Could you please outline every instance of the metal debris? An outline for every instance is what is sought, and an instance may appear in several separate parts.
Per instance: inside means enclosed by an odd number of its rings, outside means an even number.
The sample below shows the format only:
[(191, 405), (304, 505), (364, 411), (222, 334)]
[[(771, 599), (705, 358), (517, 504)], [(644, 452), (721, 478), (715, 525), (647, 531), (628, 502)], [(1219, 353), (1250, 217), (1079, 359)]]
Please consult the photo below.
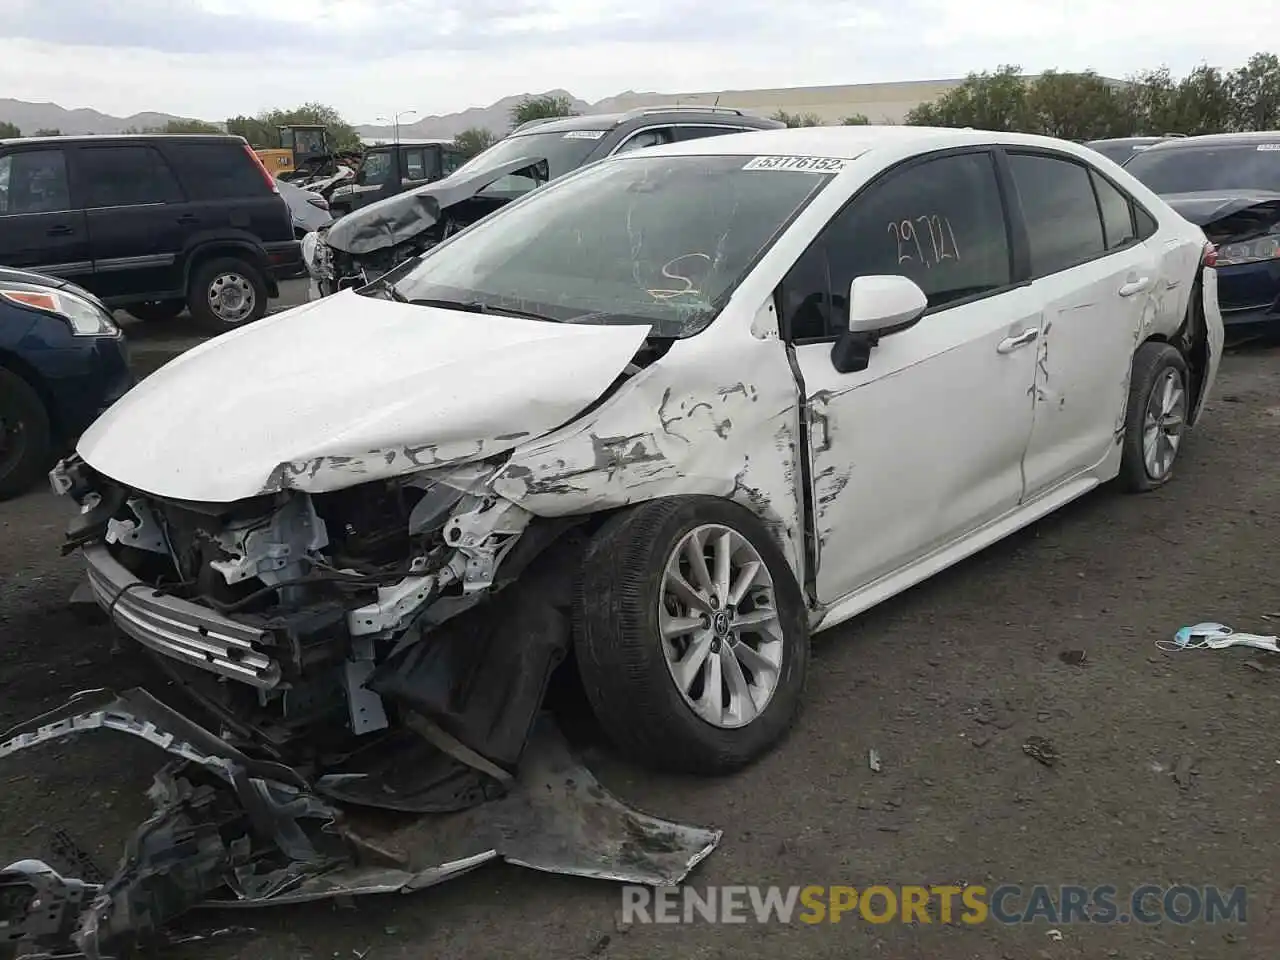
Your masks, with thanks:
[(870, 749), (868, 753), (868, 765), (872, 772), (880, 773), (882, 769), (880, 754), (874, 749)]
[(117, 695), (101, 692), (95, 710), (84, 696), (73, 699), (59, 718), (47, 713), (0, 746), (0, 759), (37, 746), (92, 731), (109, 730), (146, 740), (175, 758), (158, 772), (149, 794), (156, 811), (134, 834), (114, 875), (101, 884), (65, 877), (41, 861), (23, 859), (0, 871), (0, 899), (11, 911), (0, 915), (0, 945), (20, 943), (50, 950), (74, 950), (93, 960), (113, 950), (156, 938), (166, 923), (195, 906), (252, 907), (423, 889), (498, 859), (541, 871), (656, 886), (676, 885), (717, 846), (722, 832), (677, 824), (636, 812), (613, 797), (576, 761), (555, 726), (544, 717), (536, 723), (516, 776), (502, 798), (453, 815), (424, 816), (391, 826), (356, 807), (346, 811), (322, 796), (296, 769), (250, 757), (140, 689)]
[(1038, 736), (1029, 736), (1022, 745), (1024, 753), (1046, 766), (1053, 766), (1059, 761), (1060, 756), (1056, 748), (1051, 741), (1044, 737)]

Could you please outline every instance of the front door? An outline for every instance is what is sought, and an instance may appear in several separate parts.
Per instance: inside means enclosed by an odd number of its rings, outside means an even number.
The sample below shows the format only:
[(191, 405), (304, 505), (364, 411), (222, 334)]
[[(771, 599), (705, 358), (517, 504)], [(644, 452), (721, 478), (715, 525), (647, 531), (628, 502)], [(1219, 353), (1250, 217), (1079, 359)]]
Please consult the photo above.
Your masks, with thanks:
[(31, 270), (84, 284), (92, 269), (85, 215), (73, 202), (65, 150), (41, 146), (34, 148), (18, 148), (0, 155), (0, 265)]
[(1010, 170), (1027, 230), (1034, 293), (1045, 312), (1037, 351), (1034, 425), (1025, 460), (1026, 498), (1032, 498), (1099, 465), (1108, 455), (1119, 456), (1117, 427), (1122, 427), (1133, 350), (1141, 329), (1144, 309), (1155, 307), (1153, 297), (1163, 294), (1156, 257), (1140, 239), (1131, 199), (1085, 165), (1058, 154), (1009, 153)]
[[(1009, 239), (991, 153), (981, 150), (929, 157), (887, 173), (841, 211), (783, 280), (780, 295), (784, 329), (794, 348), (810, 410), (811, 477), (818, 600), (830, 604), (1016, 508), (1023, 494), (1021, 464), (1032, 427), (1032, 388), (1039, 312), (1027, 288), (1012, 285)], [(840, 374), (831, 364), (832, 341), (847, 326), (849, 286), (856, 276), (899, 273), (916, 281), (929, 297), (929, 311), (914, 328), (885, 337), (873, 350), (866, 370)]]

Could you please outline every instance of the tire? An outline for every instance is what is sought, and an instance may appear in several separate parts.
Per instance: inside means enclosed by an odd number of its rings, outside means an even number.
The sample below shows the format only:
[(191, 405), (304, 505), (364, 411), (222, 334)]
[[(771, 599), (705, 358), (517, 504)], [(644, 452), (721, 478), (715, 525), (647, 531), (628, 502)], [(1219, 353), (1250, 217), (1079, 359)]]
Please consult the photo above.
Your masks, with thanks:
[[(1140, 346), (1134, 357), (1126, 412), (1122, 459), (1119, 478), (1125, 491), (1136, 493), (1149, 491), (1164, 485), (1173, 475), (1176, 459), (1186, 435), (1189, 406), (1189, 376), (1186, 361), (1174, 347), (1162, 342), (1149, 342)], [(1164, 440), (1158, 448), (1166, 454), (1153, 461), (1148, 458), (1148, 435)], [(1174, 409), (1165, 410), (1165, 405), (1172, 405)]]
[(10, 370), (0, 366), (0, 500), (6, 500), (30, 490), (47, 472), (52, 455), (52, 431), (48, 413), (41, 398), (28, 382)]
[[(199, 263), (191, 273), (188, 290), (187, 304), (194, 321), (202, 329), (214, 335), (232, 330), (253, 322), (265, 315), (269, 298), (266, 282), (258, 268), (244, 259), (233, 257), (220, 257)], [(225, 292), (216, 310), (211, 298), (211, 293), (216, 283)]]
[[(586, 695), (607, 736), (625, 753), (655, 768), (714, 776), (740, 769), (766, 753), (784, 737), (800, 710), (810, 655), (807, 615), (802, 593), (783, 555), (760, 521), (747, 508), (718, 498), (697, 496), (661, 499), (641, 504), (612, 518), (601, 528), (586, 551), (574, 598), (574, 637), (576, 657)], [(738, 604), (738, 617), (746, 616), (761, 598), (771, 595), (777, 628), (771, 644), (759, 633), (722, 644), (714, 638), (716, 628), (723, 637), (725, 624), (706, 616), (700, 627), (668, 643), (662, 638), (660, 624), (670, 616), (658, 608), (670, 601), (666, 565), (683, 542), (697, 530), (715, 544), (726, 531), (738, 539), (735, 561), (752, 551), (767, 572)], [(741, 651), (743, 639), (752, 650), (762, 650), (777, 666), (771, 678), (761, 666), (740, 675), (755, 678), (763, 701), (744, 711), (742, 695), (723, 706), (738, 706), (736, 719), (722, 708), (718, 724), (695, 710), (693, 698), (714, 713), (706, 677), (714, 662), (746, 664), (731, 651)], [(712, 645), (686, 694), (677, 684), (667, 651), (687, 657), (698, 640)], [(771, 679), (775, 682), (770, 695), (762, 694)], [(758, 651), (750, 662), (763, 664)], [(767, 605), (753, 612), (767, 616)], [(686, 570), (687, 582), (697, 582)]]
[(170, 300), (149, 301), (132, 305), (126, 308), (127, 312), (136, 319), (146, 322), (171, 320), (179, 316), (186, 307), (186, 302), (181, 299), (168, 299)]

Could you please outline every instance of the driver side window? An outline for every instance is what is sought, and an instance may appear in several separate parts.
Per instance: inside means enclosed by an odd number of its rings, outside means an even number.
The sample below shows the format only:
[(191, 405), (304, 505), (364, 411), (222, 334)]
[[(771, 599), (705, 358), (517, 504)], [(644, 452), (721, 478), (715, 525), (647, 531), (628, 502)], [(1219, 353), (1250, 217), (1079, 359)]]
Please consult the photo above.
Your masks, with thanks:
[(673, 139), (672, 129), (667, 128), (653, 128), (637, 132), (625, 141), (616, 149), (615, 153), (620, 154), (648, 147), (671, 143)]
[(780, 286), (780, 314), (790, 341), (803, 341), (836, 337), (848, 327), (848, 289), (857, 276), (885, 274), (907, 276), (919, 285), (928, 298), (930, 309), (1004, 288), (1011, 283), (1010, 247), (992, 154), (982, 151), (926, 160), (886, 174), (838, 213), (790, 270)]

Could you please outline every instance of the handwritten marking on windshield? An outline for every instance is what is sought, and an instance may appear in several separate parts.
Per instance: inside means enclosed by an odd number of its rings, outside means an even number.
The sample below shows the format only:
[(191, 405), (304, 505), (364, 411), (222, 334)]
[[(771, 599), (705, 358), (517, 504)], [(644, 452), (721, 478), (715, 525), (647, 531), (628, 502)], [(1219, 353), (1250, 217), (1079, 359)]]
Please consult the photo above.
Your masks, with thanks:
[[(930, 269), (947, 260), (959, 261), (961, 256), (949, 218), (935, 214), (897, 221), (890, 221), (885, 230), (893, 236), (898, 264), (919, 263)], [(922, 242), (920, 230), (927, 232), (927, 242)]]
[(667, 289), (655, 288), (645, 290), (652, 298), (665, 301), (682, 296), (699, 296), (700, 292), (691, 278), (672, 271), (673, 266), (683, 260), (696, 259), (705, 260), (709, 265), (713, 259), (705, 253), (693, 253), (676, 257), (664, 264), (661, 271), (664, 278), (682, 282), (685, 286), (680, 289)]

